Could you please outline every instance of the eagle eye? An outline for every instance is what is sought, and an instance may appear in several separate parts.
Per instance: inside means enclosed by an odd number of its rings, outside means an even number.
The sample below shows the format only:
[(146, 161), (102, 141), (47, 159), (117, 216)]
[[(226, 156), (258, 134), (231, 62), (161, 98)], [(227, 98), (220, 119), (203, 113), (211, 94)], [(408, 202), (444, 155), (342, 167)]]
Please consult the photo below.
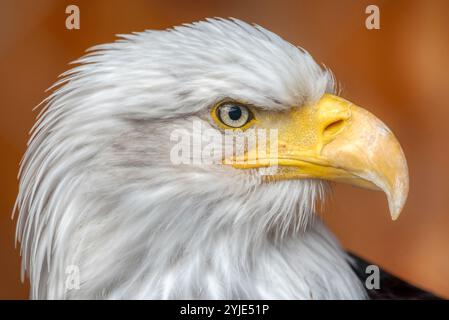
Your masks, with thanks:
[(250, 110), (246, 106), (233, 102), (225, 102), (217, 107), (215, 112), (218, 119), (221, 123), (228, 127), (235, 128), (242, 128), (252, 120), (253, 116)]

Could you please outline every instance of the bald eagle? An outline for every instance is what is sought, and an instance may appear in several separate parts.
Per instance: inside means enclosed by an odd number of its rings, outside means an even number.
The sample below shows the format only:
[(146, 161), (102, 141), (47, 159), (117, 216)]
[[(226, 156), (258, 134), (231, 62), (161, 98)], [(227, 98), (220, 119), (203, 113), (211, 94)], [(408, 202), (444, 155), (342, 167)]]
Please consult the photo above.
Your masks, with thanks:
[[(329, 70), (317, 64), (309, 53), (261, 27), (233, 19), (209, 19), (160, 31), (151, 30), (122, 36), (115, 42), (94, 47), (56, 82), (33, 129), (29, 144), (21, 165), (19, 191), (16, 206), (18, 212), (17, 237), (21, 244), (22, 274), (30, 277), (32, 299), (86, 298), (121, 299), (363, 299), (369, 296), (354, 267), (355, 263), (316, 215), (315, 203), (325, 196), (329, 180), (385, 191), (393, 220), (397, 218), (405, 203), (408, 191), (408, 169), (402, 149), (391, 131), (371, 113), (336, 95), (334, 78)], [(221, 139), (215, 147), (234, 134), (234, 138), (250, 132), (272, 132), (265, 141), (271, 152), (256, 152), (260, 143), (236, 149), (230, 154), (216, 152), (213, 161), (202, 161), (205, 153), (195, 151), (195, 140), (201, 142), (208, 129)], [(79, 284), (73, 287), (66, 286), (71, 270), (77, 270)], [(196, 125), (201, 128), (200, 134), (191, 128)], [(183, 150), (180, 162), (173, 160)], [(173, 132), (184, 132), (179, 140)]]

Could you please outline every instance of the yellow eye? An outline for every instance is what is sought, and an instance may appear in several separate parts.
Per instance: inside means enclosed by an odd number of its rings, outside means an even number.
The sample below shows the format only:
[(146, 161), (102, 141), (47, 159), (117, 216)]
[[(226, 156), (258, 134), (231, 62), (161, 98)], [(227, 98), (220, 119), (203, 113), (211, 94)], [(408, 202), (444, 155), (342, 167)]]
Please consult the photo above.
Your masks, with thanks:
[(219, 121), (225, 125), (232, 128), (242, 128), (252, 120), (253, 116), (250, 110), (246, 106), (233, 102), (226, 102), (216, 108), (216, 115)]

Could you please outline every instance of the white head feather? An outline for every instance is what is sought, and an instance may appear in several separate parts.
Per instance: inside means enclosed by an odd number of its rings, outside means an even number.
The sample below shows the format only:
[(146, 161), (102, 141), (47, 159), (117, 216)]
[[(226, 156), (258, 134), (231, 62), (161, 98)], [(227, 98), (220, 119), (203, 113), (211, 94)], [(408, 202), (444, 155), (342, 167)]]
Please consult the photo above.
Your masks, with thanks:
[[(22, 247), (23, 269), (29, 273), (32, 298), (362, 298), (365, 294), (337, 243), (318, 220), (311, 224), (315, 200), (323, 194), (323, 182), (306, 180), (264, 183), (256, 171), (244, 171), (217, 165), (173, 165), (170, 161), (170, 133), (176, 128), (190, 128), (193, 120), (201, 121), (205, 127), (211, 127), (208, 109), (222, 98), (233, 98), (272, 110), (283, 110), (290, 106), (316, 101), (326, 92), (333, 92), (333, 76), (314, 62), (309, 54), (259, 26), (252, 26), (238, 20), (213, 19), (162, 31), (148, 31), (123, 36), (114, 43), (98, 46), (78, 61), (79, 65), (64, 74), (55, 87), (60, 86), (44, 102), (46, 106), (34, 129), (21, 169), (20, 191), (17, 200), (19, 212), (17, 235)], [(67, 266), (79, 267), (81, 284), (79, 289), (66, 290)]]

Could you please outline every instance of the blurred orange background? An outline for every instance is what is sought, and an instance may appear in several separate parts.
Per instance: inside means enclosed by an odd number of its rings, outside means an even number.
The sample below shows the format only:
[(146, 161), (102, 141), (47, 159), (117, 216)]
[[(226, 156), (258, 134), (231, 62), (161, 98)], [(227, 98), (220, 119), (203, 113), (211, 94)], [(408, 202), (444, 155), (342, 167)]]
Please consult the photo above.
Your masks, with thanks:
[[(17, 190), (17, 173), (20, 159), (26, 148), (28, 133), (37, 115), (32, 109), (46, 96), (45, 89), (51, 85), (59, 74), (69, 68), (67, 63), (82, 55), (85, 49), (96, 44), (114, 41), (116, 34), (152, 29), (160, 29), (209, 17), (234, 17), (259, 24), (277, 33), (288, 41), (306, 48), (316, 59), (332, 69), (341, 85), (343, 96), (373, 112), (393, 130), (401, 143), (408, 159), (411, 185), (408, 202), (399, 220), (394, 223), (390, 220), (386, 201), (381, 193), (357, 189), (341, 185), (337, 185), (323, 216), (346, 248), (366, 258), (408, 281), (449, 299), (449, 127), (449, 107), (446, 95), (449, 91), (449, 0), (415, 1), (404, 0), (386, 1), (325, 0), (303, 1), (248, 1), (230, 0), (204, 1), (144, 0), (122, 1), (64, 1), (45, 0), (37, 1), (7, 1), (0, 3), (0, 102), (1, 197), (0, 206), (0, 299), (28, 298), (28, 285), (20, 282), (19, 252), (14, 247), (14, 223), (10, 218)], [(365, 9), (370, 3), (380, 7), (381, 30), (366, 30), (365, 25)], [(71, 4), (79, 5), (81, 24), (80, 30), (67, 30), (65, 26), (66, 7)]]

